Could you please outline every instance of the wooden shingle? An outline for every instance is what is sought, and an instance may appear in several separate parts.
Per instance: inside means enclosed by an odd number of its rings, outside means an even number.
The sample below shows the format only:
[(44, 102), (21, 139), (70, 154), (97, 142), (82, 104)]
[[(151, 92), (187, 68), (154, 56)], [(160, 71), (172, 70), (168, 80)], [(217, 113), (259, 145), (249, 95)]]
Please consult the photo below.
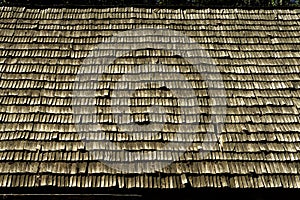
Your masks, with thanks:
[[(37, 186), (127, 188), (182, 188), (188, 185), (197, 188), (207, 187), (258, 188), (299, 188), (299, 153), (300, 148), (299, 125), (300, 100), (299, 29), (299, 10), (188, 9), (184, 10), (132, 8), (88, 8), (84, 9), (62, 8), (27, 8), (1, 7), (0, 18), (1, 35), (0, 56), (0, 183), (1, 187), (32, 187)], [(98, 117), (91, 117), (88, 107), (81, 118), (85, 133), (77, 134), (78, 128), (74, 123), (77, 116), (73, 115), (74, 108), (72, 102), (74, 82), (84, 60), (94, 48), (106, 38), (122, 31), (145, 27), (154, 29), (165, 28), (176, 30), (193, 39), (205, 49), (218, 67), (225, 86), (227, 110), (221, 135), (212, 135), (212, 143), (218, 140), (218, 144), (206, 145), (212, 102), (207, 84), (191, 64), (166, 50), (148, 49), (131, 50), (126, 56), (118, 58), (107, 68), (107, 72), (95, 84), (95, 105)], [(164, 90), (154, 81), (151, 73), (137, 74), (135, 82), (120, 80), (123, 74), (137, 70), (145, 70), (144, 63), (150, 64), (159, 75), (160, 82), (171, 82), (175, 89), (179, 89), (186, 83), (181, 80), (173, 80), (173, 76), (157, 67), (157, 63), (168, 65), (177, 73), (182, 74), (189, 82), (198, 99), (200, 115), (190, 115), (195, 110), (190, 101), (183, 102), (185, 107), (179, 108), (179, 101), (171, 90)], [(122, 113), (130, 118), (128, 122), (111, 115), (111, 96), (118, 81), (124, 90), (122, 96), (129, 96), (127, 88), (147, 82), (151, 82), (134, 91), (129, 112)], [(144, 166), (146, 171), (152, 169), (154, 160), (158, 168), (154, 173), (148, 173), (141, 170), (135, 173), (120, 173), (101, 162), (109, 157), (107, 153), (111, 153), (110, 161), (113, 167), (122, 161), (134, 163), (133, 167)], [(157, 104), (164, 107), (167, 114), (166, 122), (161, 129), (162, 116), (150, 117), (151, 106)], [(145, 123), (152, 120), (154, 126), (144, 134), (130, 130), (130, 124)], [(127, 35), (122, 38), (123, 42), (135, 43), (139, 42), (150, 43), (153, 38), (147, 36)], [(166, 145), (171, 142), (178, 145), (188, 142), (192, 143), (188, 149), (181, 147), (182, 156), (174, 161), (178, 152)], [(178, 36), (164, 37), (160, 40), (169, 44), (175, 43)], [(179, 133), (180, 124), (185, 129), (193, 126), (194, 134)], [(103, 133), (88, 129), (91, 123), (99, 123)], [(112, 141), (119, 149), (107, 149), (103, 141)], [(83, 106), (87, 104), (88, 98), (84, 99), (76, 106)], [(127, 152), (138, 152), (142, 154), (134, 158)], [(95, 151), (89, 151), (84, 139), (90, 139), (89, 146)], [(164, 168), (159, 167), (172, 160), (174, 163)], [(115, 51), (107, 46), (106, 53), (110, 55)], [(127, 105), (127, 101), (119, 101), (117, 105)]]

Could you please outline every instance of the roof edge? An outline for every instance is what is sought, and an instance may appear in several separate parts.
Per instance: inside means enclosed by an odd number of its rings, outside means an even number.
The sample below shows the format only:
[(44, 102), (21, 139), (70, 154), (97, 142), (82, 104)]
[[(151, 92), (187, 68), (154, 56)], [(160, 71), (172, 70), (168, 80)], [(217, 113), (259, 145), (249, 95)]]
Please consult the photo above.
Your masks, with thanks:
[(247, 7), (241, 7), (237, 6), (233, 7), (219, 6), (218, 5), (214, 6), (203, 6), (199, 7), (193, 6), (180, 6), (182, 7), (174, 6), (157, 6), (151, 5), (147, 6), (143, 5), (125, 6), (98, 5), (66, 5), (62, 4), (52, 5), (31, 5), (17, 4), (15, 5), (4, 5), (1, 7), (15, 7), (32, 9), (36, 9), (57, 8), (69, 8), (86, 9), (93, 8), (97, 9), (112, 8), (134, 8), (155, 9), (160, 9), (181, 10), (187, 10), (187, 9), (191, 10), (195, 10), (212, 9), (212, 10), (216, 9), (224, 9), (224, 10), (228, 9), (249, 10), (299, 10), (300, 6), (288, 6), (268, 7), (259, 6)]

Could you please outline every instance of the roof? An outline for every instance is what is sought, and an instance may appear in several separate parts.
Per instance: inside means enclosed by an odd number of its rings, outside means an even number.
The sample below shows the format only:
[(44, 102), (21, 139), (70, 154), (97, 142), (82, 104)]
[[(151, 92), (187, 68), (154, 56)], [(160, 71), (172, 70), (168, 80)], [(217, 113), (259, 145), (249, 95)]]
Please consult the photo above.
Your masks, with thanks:
[[(134, 8), (76, 9), (57, 8), (41, 9), (33, 9), (18, 7), (1, 7), (0, 18), (0, 133), (0, 187), (24, 187), (49, 186), (61, 187), (142, 188), (278, 188), (300, 188), (300, 183), (300, 117), (300, 10), (261, 10), (217, 9), (183, 10)], [(134, 54), (119, 58), (109, 69), (106, 78), (100, 81), (103, 86), (97, 90), (96, 106), (100, 111), (102, 123), (107, 125), (103, 137), (89, 137), (90, 141), (110, 140), (121, 147), (115, 159), (122, 157), (123, 150), (142, 152), (157, 150), (154, 158), (147, 158), (161, 163), (171, 162), (165, 167), (152, 172), (119, 172), (100, 161), (91, 157), (84, 138), (76, 131), (72, 101), (73, 89), (78, 71), (88, 55), (103, 39), (123, 31), (145, 27), (162, 28), (179, 31), (199, 43), (208, 53), (218, 68), (224, 84), (227, 108), (222, 128), (216, 138), (216, 145), (203, 146), (210, 112), (211, 99), (207, 91), (207, 85), (197, 78), (198, 74), (181, 59), (166, 52), (161, 54), (152, 49), (135, 50), (135, 59)], [(158, 95), (149, 88), (141, 89), (139, 94), (146, 98), (133, 98), (137, 121), (146, 118), (145, 111), (151, 98), (161, 101), (163, 105), (168, 105), (171, 121), (166, 129), (159, 133), (141, 137), (137, 134), (125, 135), (112, 128), (112, 118), (105, 114), (110, 91), (110, 84), (115, 83), (120, 75), (129, 71), (130, 66), (146, 61), (151, 62), (171, 62), (171, 66), (188, 76), (199, 102), (201, 115), (196, 119), (201, 126), (198, 127), (190, 147), (183, 150), (181, 157), (173, 162), (172, 149), (165, 149), (161, 147), (171, 141), (178, 143), (190, 140), (177, 133), (176, 141), (172, 140), (180, 121), (177, 120), (179, 111), (169, 90), (160, 88)], [(105, 156), (105, 147), (96, 146), (93, 150), (99, 150), (99, 155)], [(147, 160), (137, 158), (133, 164), (139, 165)], [(201, 149), (206, 151), (204, 158), (199, 153)], [(141, 38), (140, 34), (131, 36)]]

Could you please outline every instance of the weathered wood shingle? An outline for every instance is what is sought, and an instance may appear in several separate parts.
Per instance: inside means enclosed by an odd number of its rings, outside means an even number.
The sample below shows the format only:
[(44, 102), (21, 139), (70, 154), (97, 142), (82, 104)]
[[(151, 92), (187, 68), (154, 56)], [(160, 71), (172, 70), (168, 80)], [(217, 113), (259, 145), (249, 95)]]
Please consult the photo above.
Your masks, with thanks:
[[(57, 186), (62, 187), (182, 188), (189, 183), (192, 187), (271, 188), (281, 187), (288, 188), (299, 188), (300, 144), (300, 50), (300, 10), (250, 10), (228, 9), (180, 10), (130, 8), (82, 9), (67, 9), (63, 8), (33, 9), (10, 7), (0, 7), (0, 187), (11, 187)], [(103, 113), (98, 121), (106, 125), (105, 135), (98, 135), (91, 131), (86, 133), (100, 156), (104, 157), (105, 146), (96, 145), (98, 140), (110, 140), (123, 149), (140, 152), (158, 150), (152, 157), (136, 160), (136, 164), (157, 160), (163, 163), (173, 160), (172, 148), (161, 150), (164, 143), (172, 141), (176, 143), (192, 140), (193, 144), (179, 159), (157, 173), (149, 173), (121, 174), (92, 158), (85, 148), (76, 130), (72, 108), (72, 91), (75, 79), (81, 64), (91, 50), (104, 38), (125, 30), (148, 27), (173, 29), (182, 32), (196, 41), (205, 48), (220, 69), (227, 95), (227, 114), (221, 134), (222, 146), (203, 146), (209, 117), (211, 101), (207, 92), (207, 86), (184, 60), (172, 56), (166, 51), (144, 49), (131, 52), (129, 56), (117, 59), (97, 90), (97, 105), (98, 113)], [(176, 101), (170, 92), (147, 88), (136, 91), (132, 100), (135, 121), (147, 121), (147, 106), (156, 101), (166, 107), (170, 122), (159, 134), (127, 135), (114, 130), (109, 124), (114, 123), (108, 108), (108, 96), (111, 91), (109, 86), (136, 65), (146, 63), (170, 63), (176, 72), (184, 74), (191, 83), (200, 103), (201, 116), (197, 118), (182, 119), (179, 115), (182, 111), (175, 106)], [(177, 132), (178, 125), (184, 120), (191, 122), (204, 122), (201, 126), (195, 127), (197, 134), (193, 139)], [(204, 158), (199, 155), (199, 149), (210, 151)], [(116, 155), (125, 158), (124, 152), (116, 150)], [(128, 36), (123, 39), (134, 42), (136, 38)], [(124, 81), (124, 87), (129, 83)], [(113, 161), (119, 162), (117, 157)]]

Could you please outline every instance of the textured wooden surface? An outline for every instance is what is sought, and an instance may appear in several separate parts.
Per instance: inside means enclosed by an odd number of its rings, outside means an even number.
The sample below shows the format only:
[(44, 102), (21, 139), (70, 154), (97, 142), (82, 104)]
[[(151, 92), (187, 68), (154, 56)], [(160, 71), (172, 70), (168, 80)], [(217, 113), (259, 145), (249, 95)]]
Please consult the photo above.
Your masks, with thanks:
[[(183, 188), (187, 183), (196, 188), (207, 187), (255, 188), (267, 187), (300, 188), (300, 182), (300, 50), (300, 10), (236, 10), (232, 9), (218, 10), (174, 10), (131, 8), (85, 9), (33, 9), (0, 7), (0, 187), (31, 187), (38, 186), (83, 187), (154, 188)], [(227, 95), (227, 114), (221, 136), (223, 143), (221, 148), (214, 144), (205, 158), (200, 157), (198, 152), (204, 139), (205, 127), (199, 129), (191, 148), (176, 162), (156, 173), (141, 173), (131, 174), (117, 173), (100, 162), (91, 159), (75, 129), (72, 113), (72, 89), (76, 74), (83, 60), (94, 47), (106, 36), (111, 36), (119, 31), (145, 27), (176, 29), (191, 37), (207, 50), (220, 69)], [(141, 63), (148, 59), (172, 64), (188, 77), (193, 84), (201, 106), (201, 121), (205, 124), (211, 103), (204, 84), (188, 65), (182, 65), (183, 60), (152, 50), (138, 50), (135, 57), (121, 58), (116, 61), (116, 68), (106, 80), (115, 80), (139, 59)], [(106, 131), (105, 139), (110, 139), (127, 150), (144, 151), (159, 149), (162, 144), (171, 140), (177, 125), (180, 121), (175, 114), (181, 112), (175, 106), (170, 109), (172, 124), (159, 134), (141, 138), (138, 134), (128, 137), (111, 130)], [(154, 88), (153, 90), (140, 90), (137, 95), (154, 99), (165, 105), (173, 105), (173, 100), (167, 92), (163, 94), (166, 98), (157, 98), (163, 93)], [(147, 105), (147, 99), (133, 100), (137, 121), (145, 118), (143, 105)], [(100, 112), (105, 113), (106, 98), (110, 88), (100, 88), (97, 103)], [(155, 159), (164, 162), (172, 161), (172, 150), (158, 152)], [(101, 122), (110, 122), (109, 114), (104, 116)]]

